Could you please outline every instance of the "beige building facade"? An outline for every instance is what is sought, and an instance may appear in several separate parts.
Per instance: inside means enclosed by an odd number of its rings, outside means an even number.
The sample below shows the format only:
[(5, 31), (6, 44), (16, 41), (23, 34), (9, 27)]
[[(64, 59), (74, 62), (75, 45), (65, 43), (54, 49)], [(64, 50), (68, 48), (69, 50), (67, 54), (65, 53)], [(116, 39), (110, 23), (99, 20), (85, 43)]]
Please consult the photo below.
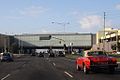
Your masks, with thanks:
[(93, 45), (93, 49), (98, 50), (99, 49), (100, 50), (104, 50), (110, 52), (115, 51), (120, 52), (120, 29), (106, 28), (105, 29), (105, 30), (98, 31), (96, 34), (96, 45)]

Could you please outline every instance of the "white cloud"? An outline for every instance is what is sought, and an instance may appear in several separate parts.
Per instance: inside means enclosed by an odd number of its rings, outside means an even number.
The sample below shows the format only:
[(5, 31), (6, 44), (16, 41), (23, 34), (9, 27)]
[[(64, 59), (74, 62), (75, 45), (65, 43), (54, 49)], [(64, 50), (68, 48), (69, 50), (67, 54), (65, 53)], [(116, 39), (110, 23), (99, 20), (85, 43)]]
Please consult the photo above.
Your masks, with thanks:
[(86, 29), (88, 29), (101, 26), (103, 24), (103, 20), (102, 17), (95, 15), (90, 15), (92, 16), (87, 16), (81, 19), (79, 22), (81, 26), (81, 28)]
[(37, 16), (46, 11), (46, 9), (40, 6), (30, 6), (32, 7), (25, 8), (25, 9), (20, 11), (20, 14), (26, 16), (34, 16), (32, 17)]
[(120, 4), (118, 4), (114, 7), (116, 7), (116, 9), (120, 10)]

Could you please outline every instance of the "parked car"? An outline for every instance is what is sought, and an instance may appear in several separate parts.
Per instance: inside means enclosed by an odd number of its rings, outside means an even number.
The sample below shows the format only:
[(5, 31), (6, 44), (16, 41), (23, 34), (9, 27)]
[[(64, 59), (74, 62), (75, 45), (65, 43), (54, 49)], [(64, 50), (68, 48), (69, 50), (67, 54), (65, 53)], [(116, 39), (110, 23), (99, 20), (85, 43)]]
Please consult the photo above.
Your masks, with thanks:
[(7, 53), (2, 53), (1, 56), (0, 60), (1, 58), (1, 62), (6, 61), (10, 61), (8, 62), (13, 61), (13, 54), (9, 52), (5, 52)]
[(88, 71), (95, 71), (97, 68), (98, 70), (104, 68), (102, 69), (106, 69), (111, 73), (113, 73), (115, 71), (115, 67), (119, 67), (118, 66), (116, 58), (112, 57), (110, 57), (105, 53), (107, 52), (101, 51), (97, 51), (87, 50), (89, 51), (84, 51), (82, 54), (82, 56), (77, 58), (76, 61), (76, 66), (77, 70), (79, 70), (83, 69), (84, 73), (86, 73), (86, 74), (90, 72)]

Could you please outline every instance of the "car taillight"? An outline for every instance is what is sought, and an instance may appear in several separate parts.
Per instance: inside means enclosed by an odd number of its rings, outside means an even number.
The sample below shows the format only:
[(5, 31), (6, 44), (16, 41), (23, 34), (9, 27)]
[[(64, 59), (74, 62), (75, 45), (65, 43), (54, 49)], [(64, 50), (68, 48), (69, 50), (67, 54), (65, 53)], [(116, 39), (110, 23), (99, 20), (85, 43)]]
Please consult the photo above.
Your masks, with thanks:
[(115, 64), (116, 64), (117, 61), (116, 58), (112, 58), (108, 60), (110, 61), (107, 63), (112, 64), (110, 63)]

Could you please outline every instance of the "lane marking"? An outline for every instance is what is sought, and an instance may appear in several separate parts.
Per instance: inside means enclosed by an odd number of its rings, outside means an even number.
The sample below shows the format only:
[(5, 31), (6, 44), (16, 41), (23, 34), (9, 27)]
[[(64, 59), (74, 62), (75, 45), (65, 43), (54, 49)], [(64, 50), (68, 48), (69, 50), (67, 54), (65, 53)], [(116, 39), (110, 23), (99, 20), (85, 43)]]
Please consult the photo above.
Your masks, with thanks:
[(0, 80), (4, 80), (10, 76), (10, 74), (7, 75)]
[(57, 66), (55, 65), (57, 64), (53, 63), (54, 66)]
[(72, 78), (74, 77), (71, 75), (71, 74), (66, 71), (64, 71), (65, 74)]

